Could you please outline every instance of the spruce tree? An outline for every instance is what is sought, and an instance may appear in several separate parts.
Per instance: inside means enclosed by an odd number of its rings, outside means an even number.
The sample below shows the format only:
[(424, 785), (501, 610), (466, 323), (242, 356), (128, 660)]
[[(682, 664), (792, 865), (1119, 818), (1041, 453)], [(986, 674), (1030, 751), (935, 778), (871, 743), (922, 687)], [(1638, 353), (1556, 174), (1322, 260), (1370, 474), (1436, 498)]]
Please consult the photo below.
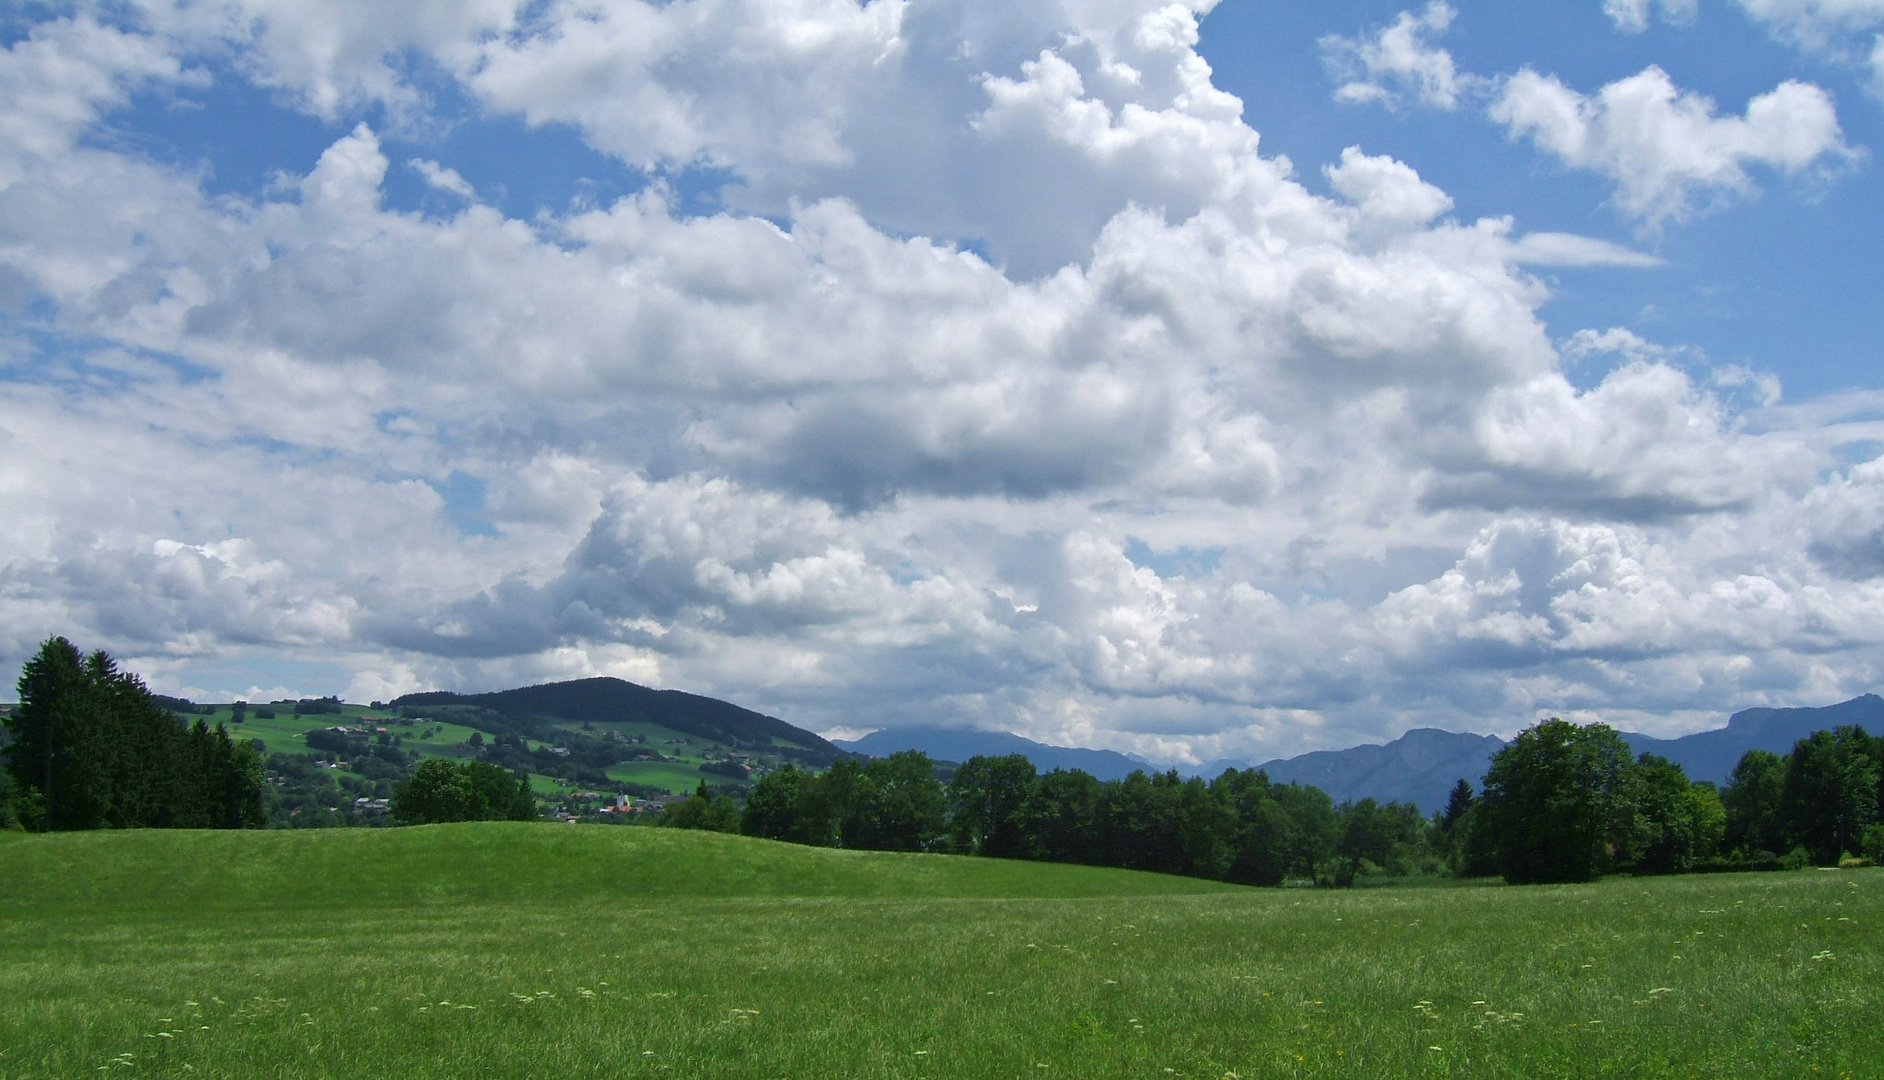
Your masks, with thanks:
[(4, 751), (4, 765), (13, 782), (15, 811), (27, 827), (43, 830), (156, 827), (238, 827), (260, 825), (263, 820), (260, 761), (252, 749), (236, 746), (220, 726), (213, 733), (201, 719), (192, 729), (161, 705), (137, 675), (123, 670), (102, 650), (85, 657), (64, 637), (51, 637), (24, 667), (18, 686), (20, 705), (5, 721), (13, 742)]
[(47, 639), (23, 668), (18, 685), (19, 706), (7, 721), (13, 740), (7, 751), (8, 766), (31, 804), (29, 827), (44, 830), (96, 828), (105, 825), (111, 797), (105, 763), (110, 751), (95, 684), (79, 651), (69, 640), (57, 636)]

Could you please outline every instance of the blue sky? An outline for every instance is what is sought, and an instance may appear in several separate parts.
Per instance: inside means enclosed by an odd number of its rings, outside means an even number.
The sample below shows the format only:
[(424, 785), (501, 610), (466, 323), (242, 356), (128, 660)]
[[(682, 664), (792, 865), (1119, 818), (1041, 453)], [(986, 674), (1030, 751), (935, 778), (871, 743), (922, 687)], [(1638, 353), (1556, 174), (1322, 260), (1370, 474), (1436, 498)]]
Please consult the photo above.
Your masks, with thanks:
[(1268, 756), (1387, 738), (1415, 725), (1507, 733), (1550, 714), (1676, 734), (1751, 705), (1822, 704), (1876, 689), (1884, 654), (1884, 397), (1878, 356), (1884, 1), (1592, 0), (1550, 4), (761, 1), (433, 2), (383, 9), (299, 0), (15, 6), (0, 32), (0, 655), (15, 665), (49, 633), (111, 650), (164, 691), (213, 698), (340, 693), (356, 700), (602, 674), (719, 695), (822, 731), (927, 723), (992, 727), (1176, 762)]
[[(1700, 349), (1715, 363), (1737, 363), (1779, 375), (1789, 396), (1810, 396), (1879, 384), (1875, 296), (1884, 295), (1884, 275), (1875, 254), (1884, 243), (1884, 204), (1873, 159), (1826, 183), (1756, 174), (1761, 192), (1720, 211), (1648, 234), (1613, 207), (1603, 178), (1542, 157), (1469, 108), (1450, 115), (1417, 108), (1388, 109), (1335, 103), (1315, 40), (1388, 24), (1405, 8), (1396, 4), (1265, 5), (1225, 3), (1205, 18), (1199, 50), (1217, 71), (1216, 83), (1245, 100), (1245, 119), (1264, 135), (1264, 151), (1287, 154), (1307, 173), (1353, 144), (1415, 164), (1424, 178), (1451, 194), (1462, 217), (1513, 215), (1524, 228), (1577, 232), (1637, 246), (1667, 260), (1655, 273), (1558, 274), (1559, 292), (1542, 312), (1561, 336), (1587, 326), (1625, 326), (1653, 338)], [(1597, 4), (1459, 4), (1456, 21), (1438, 41), (1465, 71), (1498, 76), (1529, 66), (1587, 92), (1656, 64), (1686, 90), (1708, 96), (1724, 114), (1789, 79), (1809, 81), (1833, 93), (1847, 141), (1857, 148), (1884, 147), (1884, 113), (1863, 69), (1786, 45), (1731, 4), (1702, 4), (1691, 21), (1676, 26), (1657, 16), (1641, 33), (1621, 33)]]

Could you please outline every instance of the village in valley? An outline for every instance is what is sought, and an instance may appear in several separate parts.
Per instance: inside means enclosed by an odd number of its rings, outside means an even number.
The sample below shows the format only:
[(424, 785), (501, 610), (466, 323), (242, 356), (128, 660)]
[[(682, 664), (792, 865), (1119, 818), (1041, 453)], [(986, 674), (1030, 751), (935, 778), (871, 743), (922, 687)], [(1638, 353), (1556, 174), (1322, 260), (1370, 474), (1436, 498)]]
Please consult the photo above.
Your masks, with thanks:
[(543, 816), (556, 820), (631, 823), (653, 815), (701, 790), (732, 797), (790, 761), (805, 766), (835, 759), (838, 751), (805, 732), (774, 736), (763, 745), (724, 731), (680, 731), (649, 720), (572, 719), (539, 714), (521, 719), (493, 710), (457, 704), (347, 703), (331, 698), (204, 704), (169, 697), (164, 703), (188, 720), (225, 725), (235, 738), (260, 741), (269, 824), (297, 828), (343, 825), (376, 826), (390, 823), (394, 791), (415, 765), (429, 757), (492, 762), (528, 778)]

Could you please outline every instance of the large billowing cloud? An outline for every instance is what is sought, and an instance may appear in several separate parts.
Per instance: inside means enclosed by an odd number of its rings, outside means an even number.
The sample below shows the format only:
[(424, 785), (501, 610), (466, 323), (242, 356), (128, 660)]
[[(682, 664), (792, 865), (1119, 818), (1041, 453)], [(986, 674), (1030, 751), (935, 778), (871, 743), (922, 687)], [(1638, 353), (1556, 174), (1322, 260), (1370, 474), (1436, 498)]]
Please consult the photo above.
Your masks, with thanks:
[[(1868, 690), (1884, 656), (1884, 497), (1866, 405), (1812, 413), (1738, 392), (1755, 378), (1611, 327), (1554, 342), (1537, 315), (1551, 289), (1527, 267), (1565, 265), (1651, 273), (1655, 259), (1587, 237), (1523, 232), (1508, 218), (1466, 221), (1413, 164), (1351, 148), (1308, 184), (1260, 145), (1194, 48), (1204, 4), (621, 1), (540, 5), (157, 4), (53, 15), (0, 54), (8, 138), (0, 141), (0, 608), (8, 657), (55, 631), (114, 648), (170, 690), (246, 693), (201, 672), (261, 655), (332, 665), (352, 684), (300, 688), (374, 698), (439, 685), (473, 689), (602, 672), (726, 696), (812, 726), (973, 722), (1188, 761), (1344, 744), (1424, 722), (1510, 731), (1542, 712), (1609, 713), (1653, 729), (1708, 708)], [(1637, 180), (1620, 96), (1586, 99), (1537, 75), (1502, 87), (1510, 124), (1575, 165), (1610, 171), (1629, 212), (1672, 221), (1694, 199), (1743, 188), (1745, 162), (1802, 169), (1843, 147), (1806, 90), (1723, 120), (1674, 91), (1645, 90), (1701, 148)], [(388, 153), (395, 131), (425, 129), (449, 92), (483, 117), (561, 126), (649, 178), (632, 196), (519, 219), (489, 205), (449, 158)], [(136, 95), (188, 96), (239, 79), (337, 128), (319, 159), (242, 194), (100, 133)], [(1350, 57), (1382, 89), (1444, 104), (1460, 76), (1419, 57), (1451, 11), (1436, 4)], [(729, 178), (716, 212), (689, 212), (676, 178), (705, 167)], [(397, 209), (387, 193), (404, 176), (449, 197), (447, 213)], [(1567, 365), (1617, 353), (1607, 375), (1573, 384)]]

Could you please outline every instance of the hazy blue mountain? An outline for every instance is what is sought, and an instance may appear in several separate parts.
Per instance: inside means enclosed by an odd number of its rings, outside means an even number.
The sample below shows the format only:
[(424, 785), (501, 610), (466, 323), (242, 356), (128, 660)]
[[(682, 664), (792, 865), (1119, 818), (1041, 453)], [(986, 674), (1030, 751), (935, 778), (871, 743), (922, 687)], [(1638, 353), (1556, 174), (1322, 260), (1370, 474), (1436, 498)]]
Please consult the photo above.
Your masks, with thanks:
[(1021, 753), (1043, 772), (1056, 768), (1079, 769), (1101, 780), (1120, 779), (1136, 770), (1157, 771), (1153, 765), (1112, 751), (1051, 746), (1005, 732), (921, 727), (881, 730), (856, 740), (832, 740), (836, 747), (879, 758), (902, 750), (920, 750), (933, 759), (961, 763), (975, 756), (999, 756)]
[(1411, 730), (1387, 744), (1370, 744), (1337, 751), (1320, 751), (1261, 764), (1273, 781), (1302, 783), (1325, 790), (1337, 803), (1371, 797), (1382, 803), (1395, 801), (1416, 804), (1426, 815), (1443, 808), (1451, 790), (1460, 779), (1467, 779), (1476, 789), (1493, 755), (1505, 744), (1497, 736), (1457, 733), (1428, 728)]
[(1754, 708), (1734, 714), (1725, 727), (1667, 740), (1626, 732), (1623, 736), (1636, 753), (1656, 753), (1682, 766), (1690, 780), (1706, 780), (1723, 785), (1741, 756), (1751, 748), (1782, 754), (1789, 752), (1795, 742), (1815, 732), (1845, 725), (1862, 726), (1870, 734), (1884, 734), (1884, 699), (1872, 693), (1834, 705), (1810, 708)]
[[(1504, 743), (1496, 737), (1417, 728), (1384, 745), (1371, 744), (1338, 751), (1320, 751), (1262, 764), (1274, 781), (1303, 783), (1323, 789), (1337, 802), (1368, 797), (1381, 801), (1413, 802), (1428, 814), (1442, 808), (1452, 787), (1463, 777), (1477, 790), (1491, 758)], [(1753, 748), (1785, 755), (1796, 741), (1814, 732), (1844, 725), (1860, 725), (1873, 734), (1884, 733), (1884, 698), (1869, 694), (1836, 705), (1799, 708), (1755, 708), (1734, 714), (1723, 727), (1668, 740), (1624, 731), (1622, 736), (1636, 753), (1656, 753), (1682, 766), (1689, 778), (1723, 784), (1742, 755)], [(1225, 763), (1212, 763), (1215, 772)]]

